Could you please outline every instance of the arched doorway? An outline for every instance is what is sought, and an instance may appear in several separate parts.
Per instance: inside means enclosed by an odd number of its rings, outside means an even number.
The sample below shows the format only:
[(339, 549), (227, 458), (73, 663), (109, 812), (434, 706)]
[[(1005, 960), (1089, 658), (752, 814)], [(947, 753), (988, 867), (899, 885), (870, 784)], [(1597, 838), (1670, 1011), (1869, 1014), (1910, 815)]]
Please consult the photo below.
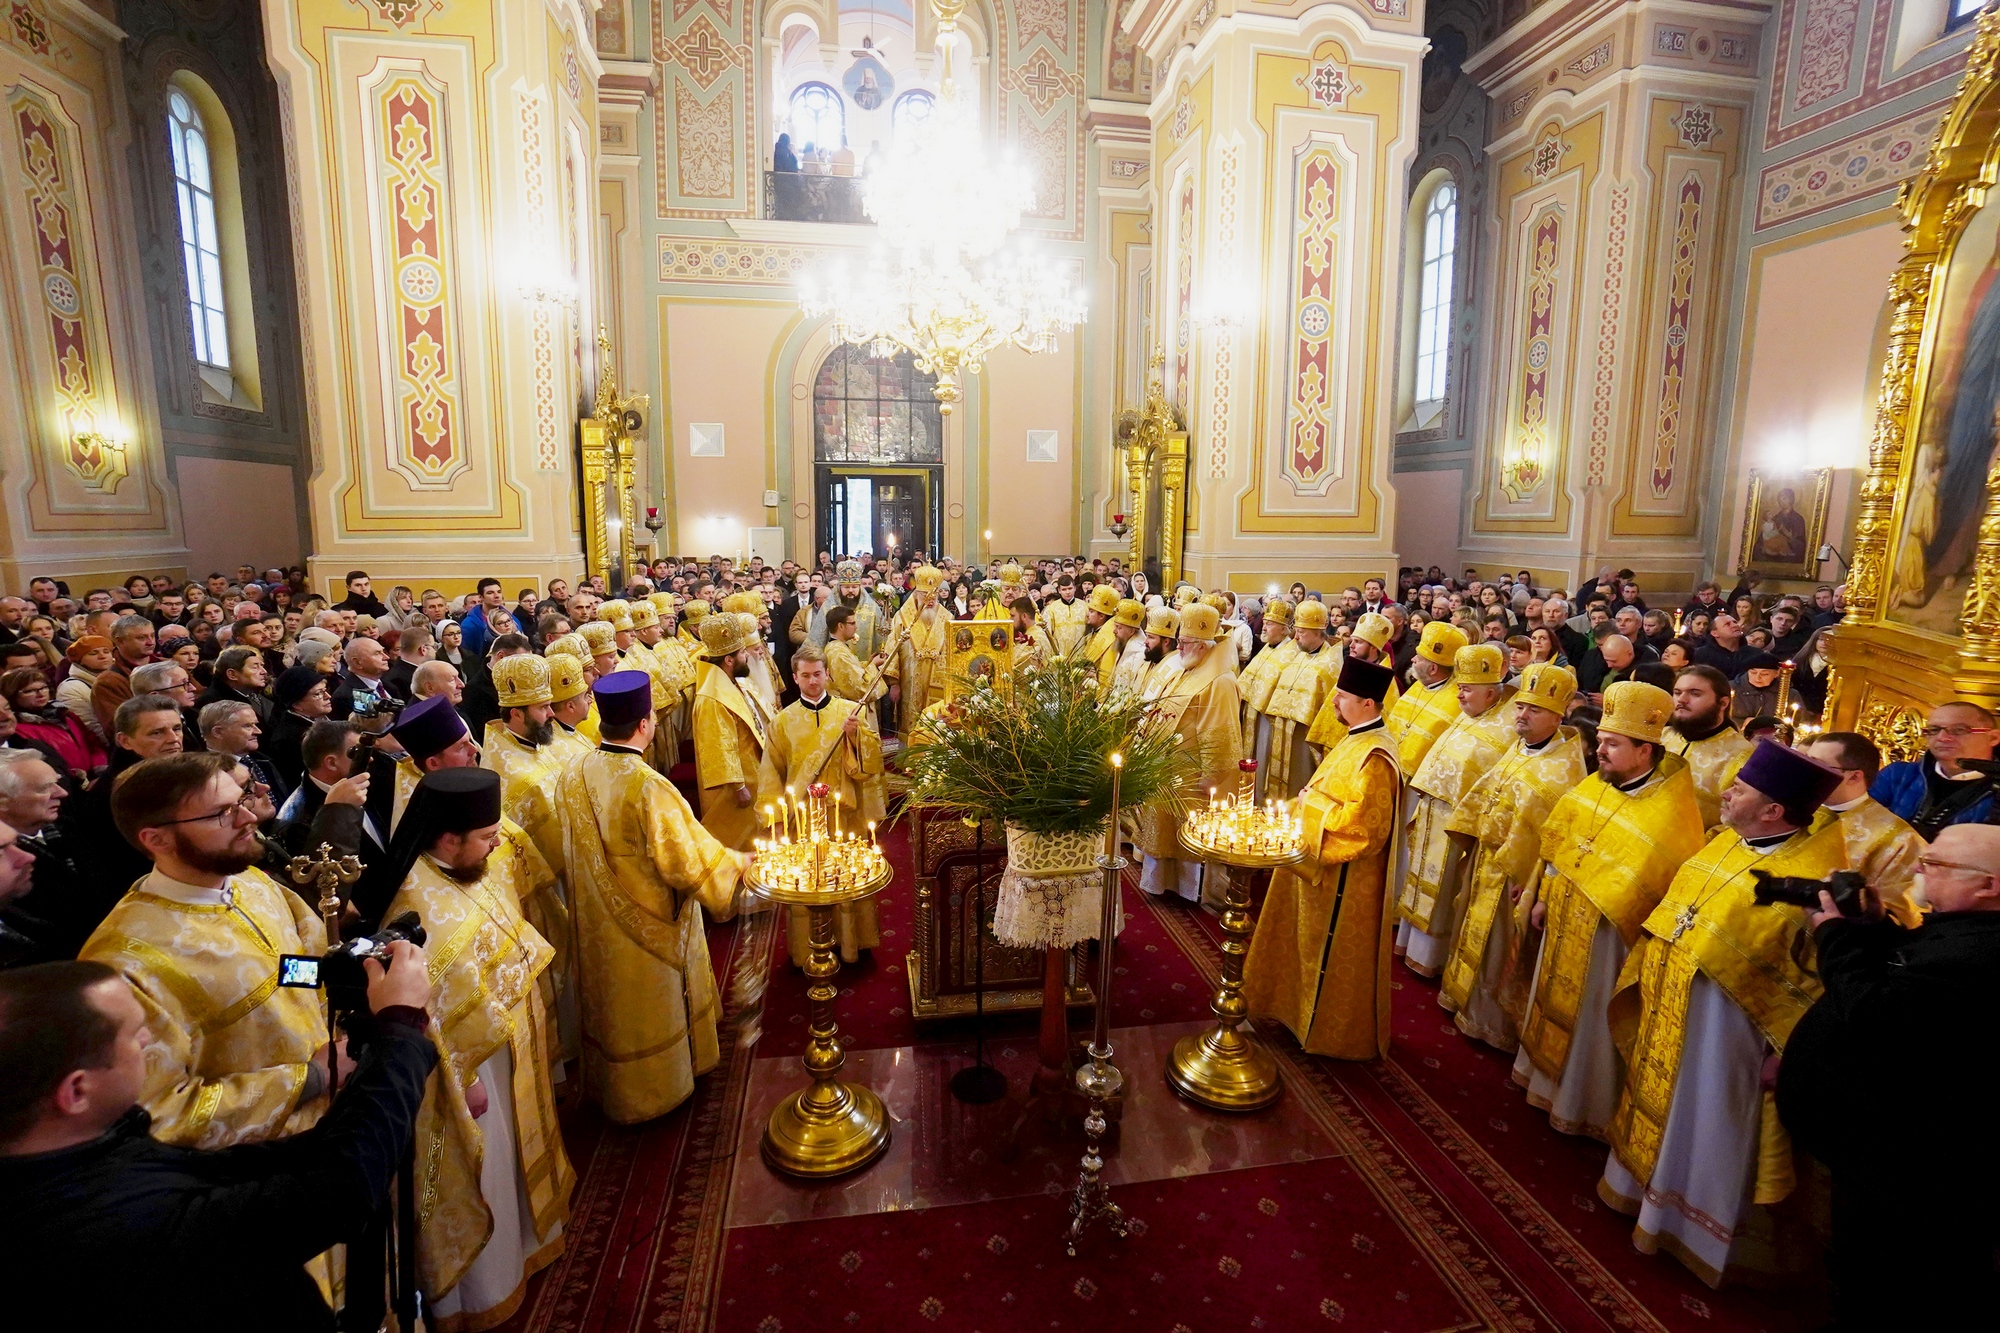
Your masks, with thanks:
[(904, 350), (885, 357), (869, 346), (838, 345), (821, 366), (813, 390), (815, 480), (817, 497), (816, 549), (852, 555), (865, 551), (881, 554), (934, 549), (942, 529), (943, 419), (935, 393), (935, 378), (917, 368), (912, 354)]

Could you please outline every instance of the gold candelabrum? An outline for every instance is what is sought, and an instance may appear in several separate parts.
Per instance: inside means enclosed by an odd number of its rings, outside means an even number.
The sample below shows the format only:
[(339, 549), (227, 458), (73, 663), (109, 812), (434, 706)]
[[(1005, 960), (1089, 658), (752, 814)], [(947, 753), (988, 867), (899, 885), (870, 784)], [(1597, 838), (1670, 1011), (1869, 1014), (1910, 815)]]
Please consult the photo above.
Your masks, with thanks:
[(610, 584), (628, 581), (635, 567), (636, 552), (633, 495), (636, 448), (645, 431), (649, 394), (621, 394), (617, 388), (608, 330), (601, 324), (596, 340), (599, 356), (599, 377), (592, 412), (579, 423), (585, 506), (585, 531), (589, 572)]
[(353, 855), (334, 857), (330, 844), (322, 842), (313, 854), (293, 856), (287, 866), (287, 876), (302, 888), (315, 888), (319, 894), (317, 909), (322, 918), (328, 947), (340, 941), (339, 925), (344, 906), (341, 890), (357, 883), (364, 871), (360, 861)]
[(767, 836), (756, 840), (744, 883), (752, 893), (773, 903), (808, 909), (810, 952), (804, 970), (810, 981), (810, 1040), (801, 1061), (812, 1083), (783, 1100), (771, 1113), (760, 1148), (768, 1165), (798, 1177), (825, 1178), (856, 1170), (875, 1159), (890, 1143), (891, 1129), (883, 1102), (870, 1088), (837, 1078), (845, 1059), (833, 1013), (839, 962), (835, 947), (835, 907), (877, 895), (891, 881), (891, 868), (875, 838), (875, 824), (867, 822), (864, 833), (843, 817), (840, 800), (824, 783), (813, 783), (801, 798), (794, 789), (765, 809)]
[[(1230, 874), (1221, 921), (1225, 937), (1220, 982), (1210, 1005), (1216, 1025), (1205, 1033), (1184, 1037), (1175, 1047), (1168, 1065), (1168, 1080), (1179, 1094), (1216, 1110), (1247, 1111), (1270, 1105), (1281, 1093), (1282, 1085), (1273, 1056), (1239, 1028), (1249, 1014), (1242, 993), (1243, 966), (1254, 927), (1249, 879), (1243, 873)], [(1241, 760), (1239, 789), (1228, 797), (1212, 789), (1208, 805), (1188, 812), (1178, 834), (1183, 847), (1197, 859), (1225, 864), (1235, 870), (1267, 875), (1274, 868), (1303, 860), (1303, 821), (1294, 802), (1254, 800), (1256, 760)]]
[(1188, 439), (1166, 394), (1164, 383), (1164, 352), (1156, 349), (1151, 358), (1146, 398), (1128, 438), (1116, 445), (1124, 455), (1127, 490), (1131, 496), (1125, 513), (1131, 539), (1130, 562), (1134, 569), (1145, 570), (1148, 551), (1157, 544), (1160, 587), (1170, 589), (1180, 576), (1187, 507)]

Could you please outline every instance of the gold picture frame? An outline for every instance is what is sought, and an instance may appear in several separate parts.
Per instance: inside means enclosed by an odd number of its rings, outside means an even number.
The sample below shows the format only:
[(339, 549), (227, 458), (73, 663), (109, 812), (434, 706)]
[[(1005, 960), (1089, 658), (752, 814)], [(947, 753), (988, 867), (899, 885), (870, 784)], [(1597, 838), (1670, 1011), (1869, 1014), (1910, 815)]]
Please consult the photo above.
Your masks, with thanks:
[(1749, 572), (1776, 578), (1816, 580), (1821, 565), (1818, 555), (1825, 538), (1832, 488), (1832, 468), (1817, 468), (1794, 473), (1773, 473), (1760, 469), (1751, 469), (1736, 568), (1739, 575)]
[(1014, 662), (1013, 626), (1011, 619), (952, 620), (946, 631), (947, 655), (947, 698), (955, 701), (968, 687), (968, 683), (985, 677), (1004, 695), (1010, 693)]
[(1962, 448), (1991, 451), (1990, 414), (1969, 424), (1952, 420), (1960, 409), (1977, 417), (1986, 406), (1987, 383), (1967, 379), (1963, 368), (1988, 364), (1987, 335), (1975, 321), (1985, 311), (1973, 276), (2000, 263), (2000, 199), (1988, 199), (2000, 176), (2000, 10), (1980, 14), (1959, 86), (1935, 133), (1922, 169), (1901, 187), (1897, 201), (1904, 231), (1904, 252), (1885, 295), (1889, 319), (1866, 475), (1857, 493), (1844, 621), (1822, 645), (1833, 669), (1824, 712), (1828, 730), (1859, 730), (1889, 753), (1907, 753), (1912, 725), (1941, 701), (1957, 698), (2000, 707), (2000, 458)]

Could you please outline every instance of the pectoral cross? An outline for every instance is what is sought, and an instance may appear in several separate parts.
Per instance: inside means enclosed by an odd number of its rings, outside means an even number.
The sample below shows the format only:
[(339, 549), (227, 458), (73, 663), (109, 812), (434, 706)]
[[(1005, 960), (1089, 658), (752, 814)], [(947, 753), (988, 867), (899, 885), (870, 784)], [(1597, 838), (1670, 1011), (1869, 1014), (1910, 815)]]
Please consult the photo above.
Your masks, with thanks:
[(1682, 908), (1676, 916), (1675, 928), (1667, 941), (1671, 944), (1678, 941), (1686, 931), (1695, 924), (1698, 914), (1695, 905), (1691, 904)]

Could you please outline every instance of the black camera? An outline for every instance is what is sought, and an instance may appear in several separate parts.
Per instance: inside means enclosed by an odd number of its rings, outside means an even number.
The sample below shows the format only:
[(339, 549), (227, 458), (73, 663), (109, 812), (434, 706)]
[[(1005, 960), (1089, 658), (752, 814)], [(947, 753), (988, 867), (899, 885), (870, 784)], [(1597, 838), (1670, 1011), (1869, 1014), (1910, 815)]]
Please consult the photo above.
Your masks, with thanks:
[(1873, 915), (1866, 900), (1866, 882), (1863, 876), (1851, 870), (1835, 871), (1825, 880), (1802, 877), (1780, 876), (1754, 868), (1751, 872), (1756, 881), (1752, 895), (1757, 905), (1790, 904), (1815, 912), (1821, 909), (1820, 892), (1828, 893), (1842, 916), (1857, 919)]
[(389, 944), (404, 939), (422, 948), (428, 937), (417, 912), (408, 910), (368, 935), (342, 942), (321, 955), (281, 955), (279, 962), (279, 986), (326, 990), (329, 1008), (338, 1016), (366, 1011), (367, 978), (362, 962), (372, 957), (389, 967)]

